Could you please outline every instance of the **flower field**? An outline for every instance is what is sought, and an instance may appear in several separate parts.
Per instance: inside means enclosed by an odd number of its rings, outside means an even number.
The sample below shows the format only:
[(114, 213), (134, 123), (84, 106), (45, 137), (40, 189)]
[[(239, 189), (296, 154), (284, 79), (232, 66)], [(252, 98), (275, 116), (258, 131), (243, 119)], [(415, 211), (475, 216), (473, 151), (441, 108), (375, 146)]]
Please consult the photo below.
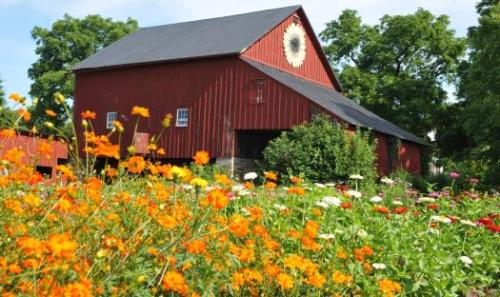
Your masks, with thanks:
[[(495, 296), (498, 292), (499, 258), (499, 197), (471, 191), (460, 193), (445, 191), (424, 195), (415, 191), (403, 180), (382, 178), (379, 185), (365, 185), (362, 175), (353, 175), (344, 183), (317, 184), (294, 177), (281, 177), (272, 172), (247, 173), (241, 180), (224, 175), (209, 163), (209, 152), (197, 151), (190, 166), (181, 167), (155, 163), (129, 149), (130, 155), (119, 163), (117, 168), (107, 167), (100, 173), (93, 173), (78, 160), (71, 165), (58, 166), (58, 176), (52, 180), (44, 179), (22, 160), (25, 153), (20, 148), (13, 148), (0, 155), (0, 293), (4, 296), (400, 296)], [(96, 156), (114, 157), (119, 154), (118, 146), (86, 129), (87, 159)], [(138, 117), (148, 117), (147, 109), (134, 108), (132, 113)], [(3, 139), (11, 137), (13, 132), (7, 128), (0, 133)], [(90, 111), (85, 116), (89, 122), (96, 117)], [(167, 115), (163, 127), (168, 127), (170, 119)], [(151, 143), (151, 150), (161, 150)]]

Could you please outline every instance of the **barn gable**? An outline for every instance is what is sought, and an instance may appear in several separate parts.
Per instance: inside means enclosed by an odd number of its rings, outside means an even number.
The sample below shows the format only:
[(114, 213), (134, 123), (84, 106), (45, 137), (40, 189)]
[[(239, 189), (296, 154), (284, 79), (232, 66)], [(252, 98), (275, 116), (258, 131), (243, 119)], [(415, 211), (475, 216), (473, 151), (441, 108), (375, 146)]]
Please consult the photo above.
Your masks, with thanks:
[[(338, 91), (341, 91), (341, 86), (334, 74), (310, 23), (302, 8), (299, 8), (279, 24), (250, 47), (242, 53), (242, 57), (248, 58), (293, 74), (302, 78), (330, 87), (334, 88)], [(304, 29), (305, 35), (305, 59), (300, 67), (293, 67), (287, 60), (284, 53), (284, 34), (291, 24), (295, 24)]]

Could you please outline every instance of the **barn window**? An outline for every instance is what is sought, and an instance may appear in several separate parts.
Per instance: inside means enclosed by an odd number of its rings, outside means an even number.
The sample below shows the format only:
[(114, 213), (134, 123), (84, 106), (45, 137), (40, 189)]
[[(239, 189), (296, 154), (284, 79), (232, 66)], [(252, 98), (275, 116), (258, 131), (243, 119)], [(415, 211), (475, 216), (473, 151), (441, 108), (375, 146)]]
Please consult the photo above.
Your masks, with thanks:
[(253, 79), (250, 91), (250, 102), (253, 103), (264, 103), (264, 92), (265, 80), (260, 78), (256, 79)]
[(189, 115), (188, 110), (187, 108), (178, 108), (177, 111), (176, 122), (176, 126), (179, 127), (187, 127), (188, 125), (188, 119)]
[(113, 129), (114, 127), (113, 120), (114, 122), (117, 118), (117, 112), (107, 112), (106, 117), (106, 128), (109, 129)]
[(292, 18), (292, 22), (298, 24), (300, 23), (300, 17), (297, 15), (293, 15)]

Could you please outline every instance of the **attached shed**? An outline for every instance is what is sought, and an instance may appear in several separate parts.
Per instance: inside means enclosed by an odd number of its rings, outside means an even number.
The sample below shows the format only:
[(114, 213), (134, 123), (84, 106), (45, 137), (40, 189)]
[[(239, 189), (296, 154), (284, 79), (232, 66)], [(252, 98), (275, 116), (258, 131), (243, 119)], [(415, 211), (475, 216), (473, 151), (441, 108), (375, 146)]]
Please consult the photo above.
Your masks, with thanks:
[[(385, 120), (342, 95), (342, 89), (301, 6), (287, 7), (203, 20), (140, 29), (98, 52), (75, 66), (74, 70), (76, 78), (74, 116), (79, 123), (81, 111), (90, 110), (97, 112), (98, 118), (94, 124), (97, 133), (107, 133), (112, 127), (111, 120), (120, 120), (126, 127), (123, 143), (131, 143), (134, 138), (133, 131), (134, 122), (129, 114), (132, 107), (136, 105), (150, 108), (151, 118), (141, 122), (138, 130), (143, 140), (160, 132), (163, 115), (171, 112), (175, 118), (175, 124), (160, 141), (159, 146), (166, 150), (166, 159), (189, 159), (197, 149), (205, 149), (215, 158), (234, 167), (246, 159), (258, 158), (265, 144), (282, 131), (309, 120), (316, 113), (321, 112), (329, 114), (348, 128), (359, 127), (374, 130), (378, 139), (378, 167), (380, 175), (385, 175), (398, 163), (414, 174), (420, 173), (421, 146), (427, 144), (422, 139)], [(391, 162), (387, 141), (391, 138), (399, 139), (401, 144), (396, 158), (400, 163)]]

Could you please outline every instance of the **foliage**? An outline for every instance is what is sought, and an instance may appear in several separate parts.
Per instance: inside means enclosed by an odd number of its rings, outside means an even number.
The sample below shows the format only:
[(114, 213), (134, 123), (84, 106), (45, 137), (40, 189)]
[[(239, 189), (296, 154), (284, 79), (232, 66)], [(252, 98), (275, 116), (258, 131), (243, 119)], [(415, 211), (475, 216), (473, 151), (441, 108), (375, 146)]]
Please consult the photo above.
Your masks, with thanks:
[[(73, 98), (74, 80), (71, 67), (88, 57), (100, 49), (112, 43), (131, 32), (137, 30), (137, 21), (130, 19), (124, 22), (114, 20), (96, 15), (90, 15), (82, 19), (74, 18), (67, 15), (53, 23), (50, 29), (35, 27), (32, 32), (32, 36), (37, 44), (36, 53), (39, 57), (29, 70), (28, 75), (33, 81), (30, 92), (33, 97), (38, 97), (40, 102), (32, 111), (38, 125), (50, 119), (59, 127), (66, 119), (63, 105), (55, 105), (53, 94), (58, 92), (69, 98)], [(47, 116), (45, 110), (52, 109), (57, 115), (55, 119)]]
[(310, 123), (295, 126), (290, 132), (285, 132), (276, 139), (271, 141), (264, 151), (264, 159), (268, 168), (278, 172), (282, 175), (299, 175), (311, 180), (319, 181), (345, 179), (352, 174), (361, 174), (369, 180), (375, 178), (374, 162), (375, 158), (373, 145), (368, 140), (368, 135), (359, 131), (350, 135), (342, 126), (333, 124), (332, 120), (325, 115), (316, 115)]
[(3, 107), (5, 104), (5, 92), (3, 88), (3, 81), (0, 76), (0, 107)]
[(348, 96), (379, 115), (420, 136), (424, 136), (434, 128), (434, 121), (439, 118), (446, 98), (445, 84), (455, 79), (459, 59), (464, 55), (465, 41), (455, 37), (454, 31), (449, 28), (449, 20), (447, 16), (434, 16), (428, 11), (420, 9), (415, 14), (390, 16), (386, 15), (380, 19), (380, 23), (372, 26), (364, 24), (355, 10), (344, 10), (338, 19), (330, 22), (320, 36), (327, 45), (324, 49), (332, 64), (340, 66), (340, 79), (347, 92)]
[(464, 99), (459, 105), (459, 114), (453, 119), (459, 121), (462, 128), (462, 138), (468, 139), (468, 143), (462, 147), (461, 154), (464, 158), (454, 158), (460, 160), (473, 159), (477, 160), (487, 167), (485, 174), (491, 182), (499, 183), (500, 177), (500, 123), (499, 119), (500, 111), (500, 54), (500, 38), (500, 2), (496, 0), (483, 0), (478, 3), (477, 8), (479, 16), (478, 25), (469, 28), (468, 36), (469, 60), (463, 63), (460, 70), (459, 96)]

